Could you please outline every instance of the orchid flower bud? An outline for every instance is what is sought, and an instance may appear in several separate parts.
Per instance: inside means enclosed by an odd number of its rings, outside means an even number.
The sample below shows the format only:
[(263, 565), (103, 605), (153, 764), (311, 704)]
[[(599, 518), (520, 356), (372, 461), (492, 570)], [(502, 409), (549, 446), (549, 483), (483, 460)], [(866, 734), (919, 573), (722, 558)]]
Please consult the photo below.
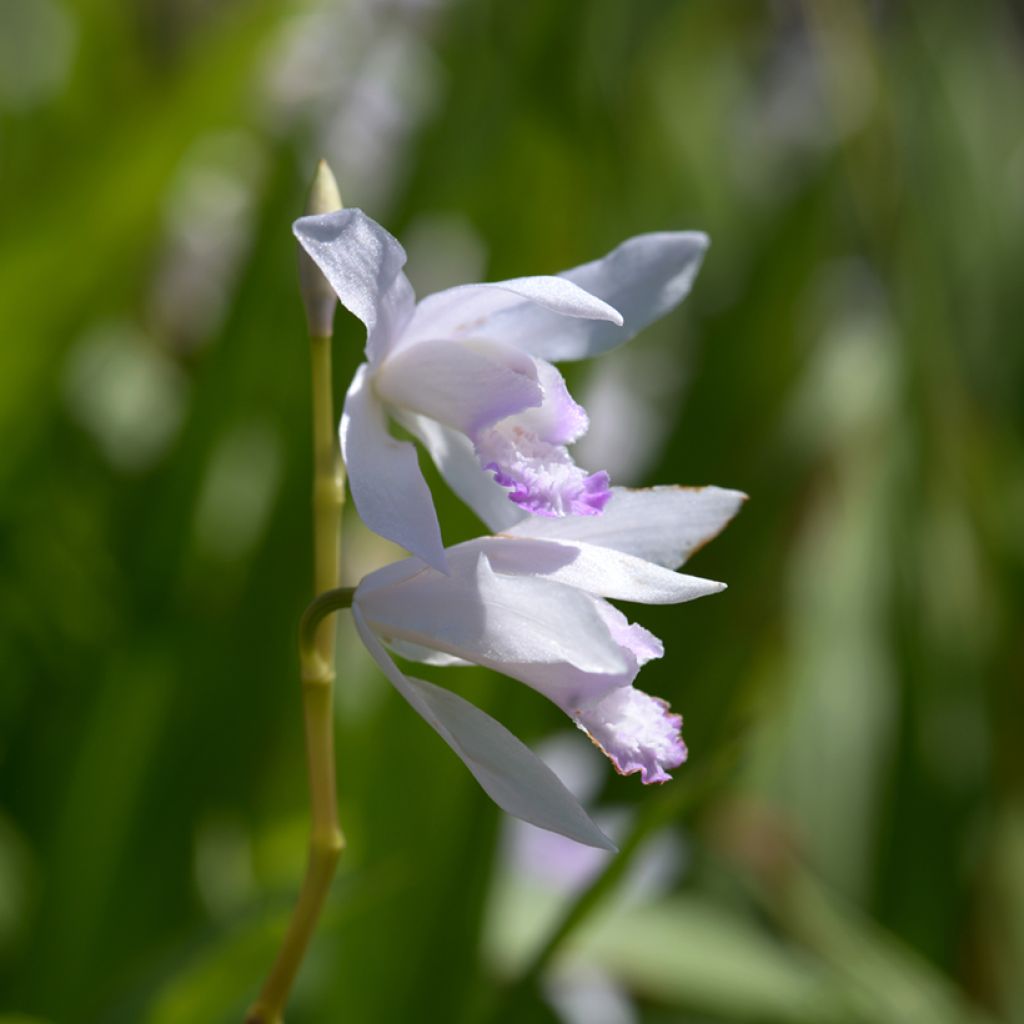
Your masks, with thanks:
[[(298, 249), (300, 293), (305, 309), (310, 336), (327, 337), (333, 333), (333, 319), (338, 300), (334, 290), (314, 261), (300, 244)], [(326, 160), (320, 159), (310, 190), (305, 215), (316, 215), (330, 213), (343, 209), (343, 205), (337, 182)]]

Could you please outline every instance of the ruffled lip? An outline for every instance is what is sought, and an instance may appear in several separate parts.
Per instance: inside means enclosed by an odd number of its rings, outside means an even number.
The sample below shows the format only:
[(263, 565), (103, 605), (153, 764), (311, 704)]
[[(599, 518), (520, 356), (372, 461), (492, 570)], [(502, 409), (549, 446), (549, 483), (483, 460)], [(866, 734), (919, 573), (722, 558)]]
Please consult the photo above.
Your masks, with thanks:
[(542, 440), (533, 433), (517, 425), (500, 424), (476, 435), (475, 450), (483, 468), (491, 472), (499, 485), (510, 489), (509, 500), (531, 514), (551, 517), (600, 514), (612, 496), (609, 475), (604, 471), (588, 473), (576, 465), (565, 447)]
[(577, 725), (611, 761), (616, 771), (623, 776), (639, 772), (643, 784), (661, 783), (671, 779), (668, 769), (677, 768), (687, 760), (688, 752), (681, 735), (682, 715), (671, 713), (667, 702), (628, 685), (614, 690), (593, 708), (577, 712), (573, 717)]

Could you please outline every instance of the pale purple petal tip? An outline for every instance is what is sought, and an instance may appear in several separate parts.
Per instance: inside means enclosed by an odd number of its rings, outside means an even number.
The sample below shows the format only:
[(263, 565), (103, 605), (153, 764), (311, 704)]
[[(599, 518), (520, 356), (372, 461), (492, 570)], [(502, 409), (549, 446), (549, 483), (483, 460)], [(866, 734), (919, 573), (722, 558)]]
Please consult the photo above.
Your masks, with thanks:
[(552, 445), (565, 445), (572, 444), (585, 434), (589, 427), (589, 420), (585, 409), (573, 399), (560, 372), (552, 365), (541, 360), (534, 360), (538, 380), (543, 390), (543, 399), (540, 406), (524, 409), (516, 418), (516, 424)]
[(638, 623), (630, 623), (622, 611), (605, 601), (599, 601), (596, 607), (609, 630), (613, 640), (632, 655), (638, 668), (653, 660), (664, 656), (664, 648), (660, 639)]
[(680, 766), (687, 758), (687, 749), (681, 735), (682, 716), (671, 713), (667, 702), (625, 685), (614, 690), (592, 709), (577, 712), (574, 716), (577, 724), (610, 759), (620, 775), (629, 775), (640, 771), (643, 784), (664, 782), (671, 778), (667, 770)]

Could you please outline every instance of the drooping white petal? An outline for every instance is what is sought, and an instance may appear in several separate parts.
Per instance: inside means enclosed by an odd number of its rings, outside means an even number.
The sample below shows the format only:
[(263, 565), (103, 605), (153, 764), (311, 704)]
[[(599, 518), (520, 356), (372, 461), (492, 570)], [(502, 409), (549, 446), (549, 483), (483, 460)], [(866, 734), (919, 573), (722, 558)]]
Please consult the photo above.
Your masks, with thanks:
[(384, 411), (368, 383), (369, 364), (362, 364), (356, 372), (346, 398), (340, 426), (341, 449), (347, 468), (350, 488), (360, 517), (371, 530), (405, 548), (442, 572), (447, 570), (439, 525), (429, 489), (419, 467), (415, 447), (409, 442), (398, 441), (388, 433)]
[(484, 553), (496, 573), (540, 577), (603, 597), (649, 604), (672, 604), (685, 602), (724, 590), (726, 584), (672, 571), (655, 563), (614, 549), (577, 541), (555, 541), (516, 536), (477, 538), (448, 550), (449, 564), (460, 564), (464, 558), (477, 558), (480, 551)]
[(462, 285), (427, 296), (419, 304), (401, 339), (401, 347), (440, 337), (455, 339), (474, 337), (503, 340), (502, 335), (493, 333), (489, 325), (505, 311), (522, 307), (543, 312), (545, 320), (577, 319), (603, 321), (619, 326), (623, 320), (616, 309), (566, 278), (559, 276), (535, 276), (490, 283)]
[(367, 577), (356, 590), (356, 598), (367, 620), (386, 642), (396, 639), (436, 650), (491, 668), (525, 683), (566, 709), (593, 705), (614, 687), (630, 682), (636, 676), (637, 664), (618, 644), (597, 606), (599, 600), (582, 591), (533, 576), (507, 576), (493, 571), (485, 556), (470, 550), (449, 565), (449, 577), (429, 569), (399, 573), (391, 566)]
[(444, 479), (457, 496), (473, 510), (492, 532), (506, 530), (527, 516), (526, 512), (509, 500), (508, 491), (497, 483), (491, 473), (483, 470), (472, 442), (462, 433), (426, 417), (405, 411), (397, 415), (398, 420), (424, 445)]
[(366, 357), (375, 366), (388, 352), (411, 318), (415, 307), (414, 292), (403, 270), (407, 256), (399, 241), (359, 209), (346, 209), (327, 214), (300, 218), (292, 226), (296, 237), (333, 287), (343, 305), (367, 326)]
[(541, 406), (544, 395), (535, 360), (510, 345), (469, 339), (465, 341), (434, 340), (397, 351), (382, 363), (375, 375), (374, 384), (377, 393), (392, 409), (405, 409), (422, 414), (472, 436), (478, 431), (533, 406)]
[(583, 541), (629, 554), (672, 569), (677, 568), (695, 551), (714, 538), (738, 512), (746, 498), (742, 492), (714, 487), (685, 488), (670, 486), (659, 486), (647, 489), (612, 488), (612, 496), (600, 517), (553, 519), (527, 518), (504, 530), (511, 535), (559, 540)]
[(559, 275), (608, 302), (623, 315), (623, 325), (556, 318), (542, 310), (524, 303), (507, 309), (492, 317), (487, 326), (487, 336), (517, 344), (533, 355), (556, 362), (592, 357), (628, 340), (650, 323), (669, 312), (687, 296), (709, 243), (707, 236), (699, 232), (657, 232), (628, 239), (601, 259), (568, 270)]
[(476, 707), (455, 694), (426, 682), (405, 676), (389, 656), (364, 618), (359, 605), (352, 608), (356, 628), (371, 655), (397, 690), (464, 762), (485, 791), (503, 810), (534, 825), (566, 836), (586, 845), (614, 851), (614, 845), (593, 822), (573, 796), (544, 763), (502, 725)]

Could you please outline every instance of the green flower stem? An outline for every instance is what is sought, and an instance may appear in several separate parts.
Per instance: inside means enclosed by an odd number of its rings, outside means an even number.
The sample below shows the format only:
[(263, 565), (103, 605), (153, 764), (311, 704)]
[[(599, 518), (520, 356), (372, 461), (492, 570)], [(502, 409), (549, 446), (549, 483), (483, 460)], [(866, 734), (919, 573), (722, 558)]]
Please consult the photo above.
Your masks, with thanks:
[[(351, 592), (339, 587), (341, 568), (341, 516), (344, 500), (344, 471), (336, 438), (333, 409), (330, 336), (311, 336), (314, 464), (314, 582), (318, 596), (304, 616), (300, 633), (300, 656), (308, 772), (311, 801), (311, 829), (307, 867), (300, 895), (282, 946), (258, 999), (246, 1015), (246, 1024), (282, 1024), (284, 1007), (322, 909), (344, 842), (337, 817), (333, 731), (333, 691), (335, 679), (336, 636), (332, 612), (351, 603)], [(349, 596), (339, 601), (338, 594)]]
[(300, 621), (300, 657), (311, 657), (316, 653), (315, 648), (318, 628), (325, 618), (336, 611), (350, 608), (355, 591), (353, 587), (338, 587), (320, 593), (306, 609)]

